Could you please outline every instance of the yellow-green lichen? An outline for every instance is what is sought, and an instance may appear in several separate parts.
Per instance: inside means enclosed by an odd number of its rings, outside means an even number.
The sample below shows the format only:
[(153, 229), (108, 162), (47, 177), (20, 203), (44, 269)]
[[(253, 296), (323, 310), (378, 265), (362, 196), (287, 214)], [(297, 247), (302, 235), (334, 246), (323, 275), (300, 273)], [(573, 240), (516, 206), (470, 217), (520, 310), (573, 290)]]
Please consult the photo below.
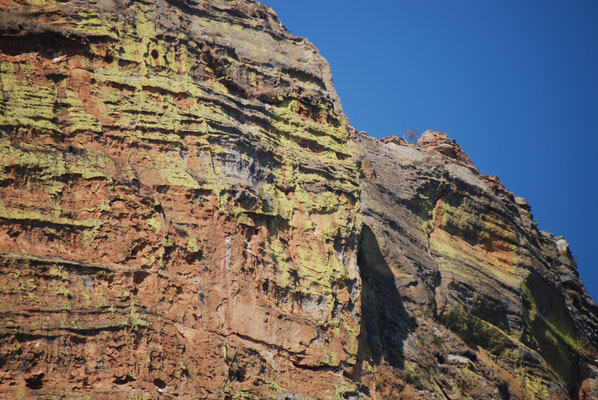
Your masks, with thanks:
[(92, 8), (86, 8), (78, 10), (78, 18), (73, 18), (74, 27), (74, 31), (79, 32), (85, 35), (96, 36), (103, 36), (115, 40), (120, 40), (116, 33), (116, 29), (111, 28), (118, 24), (118, 20), (109, 18), (111, 14), (101, 13)]
[(146, 318), (144, 314), (141, 314), (138, 310), (136, 305), (132, 304), (129, 310), (129, 313), (127, 321), (126, 320), (125, 325), (130, 327), (133, 331), (137, 331), (141, 328), (145, 328), (149, 326), (149, 323)]
[(6, 207), (4, 203), (0, 201), (0, 219), (24, 222), (32, 222), (41, 223), (49, 225), (60, 225), (68, 227), (83, 229), (98, 229), (104, 222), (92, 219), (76, 220), (44, 214), (39, 211), (16, 209)]
[(515, 376), (521, 386), (527, 393), (530, 397), (531, 400), (542, 400), (551, 398), (548, 390), (549, 382), (542, 378), (531, 374), (524, 368), (520, 368), (515, 371)]
[(190, 237), (187, 242), (186, 249), (190, 254), (195, 254), (199, 252), (200, 250), (199, 245), (198, 247), (197, 241), (195, 237)]
[(37, 145), (13, 142), (5, 137), (0, 139), (0, 153), (4, 155), (0, 160), (0, 170), (6, 171), (10, 169), (17, 169), (21, 171), (29, 171), (33, 177), (34, 181), (42, 185), (48, 194), (55, 195), (62, 191), (64, 187), (61, 177), (66, 175), (79, 177), (85, 179), (103, 178), (111, 182), (116, 170), (114, 163), (110, 158), (99, 152), (92, 150), (87, 150), (79, 154), (66, 154), (59, 150)]
[(163, 178), (171, 185), (185, 187), (191, 189), (199, 189), (200, 186), (195, 178), (189, 173), (191, 172), (189, 167), (184, 160), (176, 156), (170, 157), (161, 155), (155, 157), (156, 165), (155, 165)]
[[(577, 334), (564, 305), (538, 298), (538, 294), (531, 290), (526, 283), (522, 283), (521, 288), (523, 308), (522, 312), (523, 320), (526, 325), (526, 329), (521, 340), (529, 346), (537, 349), (551, 366), (566, 382), (570, 382), (575, 373), (576, 357), (588, 355), (584, 340)], [(545, 304), (540, 308), (539, 303)]]
[(445, 323), (465, 341), (469, 343), (479, 345), (491, 353), (497, 356), (502, 356), (504, 351), (514, 346), (511, 338), (499, 328), (484, 320), (470, 314), (466, 310), (463, 306), (457, 306), (448, 312)]
[(0, 109), (2, 113), (0, 120), (0, 127), (25, 128), (44, 133), (59, 132), (59, 128), (56, 125), (57, 116), (55, 111), (57, 99), (57, 91), (54, 85), (40, 85), (30, 78), (35, 75), (35, 67), (29, 62), (19, 64), (18, 76), (17, 78), (16, 64), (4, 61), (0, 66), (0, 90), (3, 95), (0, 99)]

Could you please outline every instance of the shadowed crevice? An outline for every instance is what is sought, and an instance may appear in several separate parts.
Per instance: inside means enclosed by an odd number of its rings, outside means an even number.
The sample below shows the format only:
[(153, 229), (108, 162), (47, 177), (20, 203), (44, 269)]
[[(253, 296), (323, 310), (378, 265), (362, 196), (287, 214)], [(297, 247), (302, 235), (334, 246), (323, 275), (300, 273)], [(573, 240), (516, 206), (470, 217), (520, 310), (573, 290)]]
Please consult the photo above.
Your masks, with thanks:
[(415, 323), (409, 319), (400, 295), (395, 285), (394, 276), (381, 252), (377, 237), (369, 226), (364, 225), (360, 242), (358, 256), (358, 263), (363, 284), (362, 297), (362, 323), (358, 354), (358, 361), (370, 361), (376, 364), (385, 362), (394, 367), (399, 368), (404, 368), (404, 343), (410, 330), (415, 329)]

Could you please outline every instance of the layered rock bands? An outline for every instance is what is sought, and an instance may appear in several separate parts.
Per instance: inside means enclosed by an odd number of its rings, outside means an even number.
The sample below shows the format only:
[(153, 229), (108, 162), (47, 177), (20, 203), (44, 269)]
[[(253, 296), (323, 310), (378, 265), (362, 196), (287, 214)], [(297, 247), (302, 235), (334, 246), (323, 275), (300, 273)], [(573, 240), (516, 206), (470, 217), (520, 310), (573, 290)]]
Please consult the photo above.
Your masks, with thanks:
[(585, 292), (566, 241), (538, 230), (525, 200), (513, 196), (496, 177), (481, 176), (464, 152), (441, 132), (426, 132), (415, 146), (393, 137), (379, 141), (350, 128), (333, 87), (329, 66), (309, 41), (289, 34), (272, 10), (252, 0), (47, 0), (0, 0), (0, 399), (589, 399), (598, 397), (598, 308)]

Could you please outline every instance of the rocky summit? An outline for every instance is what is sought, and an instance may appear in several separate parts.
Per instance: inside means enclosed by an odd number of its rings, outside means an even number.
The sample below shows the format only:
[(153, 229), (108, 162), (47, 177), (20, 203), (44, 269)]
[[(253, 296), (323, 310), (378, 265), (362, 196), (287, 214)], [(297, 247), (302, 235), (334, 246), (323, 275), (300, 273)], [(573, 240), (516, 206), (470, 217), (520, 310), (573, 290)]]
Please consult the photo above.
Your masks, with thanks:
[(310, 42), (289, 33), (273, 10), (253, 0), (0, 0), (0, 399), (572, 399), (598, 399), (598, 306), (586, 293), (565, 239), (538, 230), (527, 202), (505, 189), (497, 177), (481, 175), (460, 147), (443, 133), (428, 131), (414, 145), (394, 136), (379, 141), (350, 127), (334, 88), (329, 66)]

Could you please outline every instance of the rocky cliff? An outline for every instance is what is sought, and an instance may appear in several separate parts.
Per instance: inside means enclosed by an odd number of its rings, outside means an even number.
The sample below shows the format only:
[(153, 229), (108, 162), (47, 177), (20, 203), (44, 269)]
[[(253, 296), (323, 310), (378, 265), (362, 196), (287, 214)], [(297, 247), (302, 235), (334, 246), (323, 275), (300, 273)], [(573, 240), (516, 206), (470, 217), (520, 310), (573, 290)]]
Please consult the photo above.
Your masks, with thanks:
[(526, 201), (510, 194), (495, 177), (481, 176), (465, 153), (442, 133), (426, 132), (415, 146), (393, 137), (378, 141), (350, 128), (333, 87), (329, 67), (311, 43), (288, 33), (272, 10), (252, 0), (95, 0), (0, 0), (0, 398), (81, 399), (216, 399), (411, 399), (589, 399), (598, 397), (598, 307), (586, 294), (565, 240), (537, 230)]

